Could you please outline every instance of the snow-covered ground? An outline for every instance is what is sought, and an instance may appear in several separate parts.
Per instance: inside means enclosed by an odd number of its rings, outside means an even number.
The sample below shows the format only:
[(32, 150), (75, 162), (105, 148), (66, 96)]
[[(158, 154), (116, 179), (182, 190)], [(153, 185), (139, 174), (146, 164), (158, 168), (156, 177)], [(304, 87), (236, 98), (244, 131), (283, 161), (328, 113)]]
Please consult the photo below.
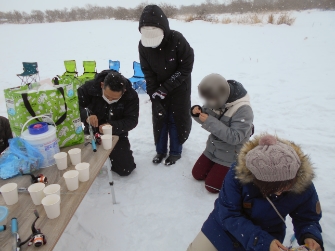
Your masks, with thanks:
[[(228, 79), (235, 79), (243, 83), (251, 96), (255, 117), (256, 133), (267, 131), (300, 143), (305, 152), (310, 154), (316, 168), (317, 178), (315, 182), (323, 208), (322, 226), (326, 250), (335, 250), (333, 238), (335, 234), (335, 209), (334, 167), (335, 149), (334, 145), (335, 135), (335, 12), (327, 11), (306, 11), (292, 13), (297, 19), (293, 26), (262, 25), (212, 24), (199, 21), (187, 23), (170, 19), (171, 27), (183, 33), (195, 51), (195, 62), (193, 76), (192, 104), (201, 104), (197, 91), (197, 85), (204, 76), (212, 72), (220, 73)], [(104, 250), (123, 251), (128, 250), (157, 251), (183, 251), (194, 238), (211, 211), (217, 195), (210, 194), (205, 190), (203, 182), (195, 181), (191, 175), (192, 166), (204, 149), (206, 139), (208, 135), (199, 125), (194, 123), (190, 137), (184, 147), (183, 158), (175, 165), (170, 167), (152, 165), (151, 160), (155, 153), (153, 143), (150, 104), (147, 95), (141, 94), (140, 99), (140, 118), (138, 127), (129, 134), (137, 165), (137, 168), (130, 177), (122, 178), (115, 175), (115, 187), (118, 205), (112, 205), (106, 168), (100, 173), (56, 246), (55, 250)], [(127, 77), (132, 77), (132, 62), (138, 59), (137, 47), (140, 36), (137, 22), (105, 20), (64, 23), (20, 25), (0, 25), (0, 70), (0, 89), (17, 86), (21, 81), (14, 75), (22, 70), (21, 61), (38, 61), (41, 78), (51, 78), (64, 72), (63, 59), (77, 59), (78, 71), (82, 73), (81, 61), (86, 60), (96, 60), (98, 71), (108, 68), (108, 59), (121, 60), (121, 72)], [(0, 95), (0, 115), (6, 115), (4, 97)], [(292, 233), (292, 228), (288, 218), (288, 235)]]

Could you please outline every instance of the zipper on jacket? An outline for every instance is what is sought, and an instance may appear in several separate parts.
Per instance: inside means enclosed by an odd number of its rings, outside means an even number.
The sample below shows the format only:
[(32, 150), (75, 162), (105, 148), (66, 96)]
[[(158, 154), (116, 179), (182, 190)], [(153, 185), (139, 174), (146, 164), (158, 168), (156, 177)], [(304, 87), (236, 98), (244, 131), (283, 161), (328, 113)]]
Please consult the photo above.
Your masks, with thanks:
[(253, 246), (256, 246), (258, 242), (258, 238), (257, 235), (254, 239)]

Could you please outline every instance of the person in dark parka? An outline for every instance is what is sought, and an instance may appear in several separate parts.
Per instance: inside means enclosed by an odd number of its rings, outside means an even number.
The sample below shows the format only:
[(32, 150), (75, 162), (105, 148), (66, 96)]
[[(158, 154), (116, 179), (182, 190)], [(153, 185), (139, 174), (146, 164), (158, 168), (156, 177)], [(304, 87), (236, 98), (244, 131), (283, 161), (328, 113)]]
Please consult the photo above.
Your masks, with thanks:
[(6, 118), (2, 116), (0, 116), (0, 155), (9, 145), (9, 144), (8, 140), (12, 138), (13, 138), (12, 132), (10, 127), (9, 120)]
[(225, 251), (230, 250), (243, 251), (247, 250), (260, 251), (279, 251), (288, 249), (282, 243), (285, 237), (286, 229), (285, 219), (288, 214), (292, 219), (295, 236), (299, 245), (308, 245), (309, 250), (324, 251), (321, 229), (319, 222), (322, 216), (321, 205), (315, 188), (313, 184), (314, 173), (313, 168), (308, 156), (303, 153), (299, 146), (289, 141), (265, 133), (244, 144), (239, 155), (238, 162), (232, 166), (225, 179), (218, 198), (215, 202), (214, 209), (204, 224), (199, 234), (189, 247), (187, 251)]
[[(136, 167), (130, 146), (128, 136), (128, 132), (136, 127), (138, 123), (139, 111), (139, 100), (136, 91), (131, 87), (131, 83), (118, 72), (111, 70), (105, 70), (98, 74), (97, 74), (94, 80), (87, 81), (85, 84), (78, 88), (79, 103), (81, 116), (81, 119), (85, 126), (85, 133), (88, 134), (88, 125), (87, 121), (89, 120), (96, 130), (102, 132), (102, 126), (108, 124), (112, 125), (113, 129), (113, 135), (119, 135), (119, 140), (112, 152), (110, 156), (113, 170), (121, 176), (128, 176)], [(90, 116), (87, 117), (86, 107), (90, 112)]]
[(154, 163), (159, 163), (167, 156), (167, 150), (168, 138), (170, 138), (170, 151), (169, 156), (165, 161), (165, 165), (173, 165), (181, 156), (183, 143), (188, 139), (191, 129), (192, 121), (189, 111), (191, 104), (190, 100), (191, 90), (191, 73), (193, 68), (194, 58), (193, 50), (182, 34), (176, 31), (170, 29), (168, 20), (163, 11), (157, 5), (148, 5), (144, 9), (139, 22), (139, 29), (142, 35), (139, 45), (139, 51), (141, 67), (144, 74), (147, 86), (147, 92), (152, 102), (152, 107), (153, 129), (157, 155), (153, 160)]

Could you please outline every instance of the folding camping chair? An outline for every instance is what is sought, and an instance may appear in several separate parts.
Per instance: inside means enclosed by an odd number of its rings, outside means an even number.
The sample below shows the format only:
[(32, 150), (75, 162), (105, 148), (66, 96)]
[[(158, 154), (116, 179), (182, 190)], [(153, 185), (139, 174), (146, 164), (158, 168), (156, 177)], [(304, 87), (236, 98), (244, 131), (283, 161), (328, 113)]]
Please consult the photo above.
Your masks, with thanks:
[(65, 59), (64, 64), (66, 71), (62, 76), (70, 76), (77, 77), (78, 75), (77, 69), (76, 66), (76, 61), (74, 60), (66, 60)]
[(37, 76), (39, 80), (40, 80), (37, 62), (22, 62), (24, 72), (20, 74), (17, 74), (17, 75), (21, 80), (21, 85), (24, 84), (30, 84), (34, 82), (37, 82)]
[(144, 90), (142, 91), (146, 92), (146, 84), (143, 71), (142, 71), (140, 63), (139, 63), (135, 61), (133, 63), (134, 75), (129, 80), (132, 84), (134, 89), (138, 92), (141, 90)]
[(119, 72), (120, 68), (120, 61), (117, 61), (109, 60), (109, 68), (110, 70), (114, 70), (118, 72)]
[(84, 72), (83, 75), (82, 75), (77, 78), (83, 82), (84, 82), (88, 80), (94, 79), (97, 72), (96, 69), (96, 62), (94, 61), (83, 61)]

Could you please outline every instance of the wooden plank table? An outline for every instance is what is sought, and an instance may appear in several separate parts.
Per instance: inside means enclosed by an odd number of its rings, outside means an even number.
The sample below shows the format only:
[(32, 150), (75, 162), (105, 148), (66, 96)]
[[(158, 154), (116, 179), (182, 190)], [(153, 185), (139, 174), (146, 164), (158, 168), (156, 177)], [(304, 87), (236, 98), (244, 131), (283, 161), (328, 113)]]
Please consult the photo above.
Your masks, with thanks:
[[(65, 170), (58, 170), (56, 166), (49, 167), (36, 172), (35, 175), (41, 173), (48, 178), (48, 184), (59, 184), (61, 187), (61, 213), (59, 217), (51, 220), (47, 218), (43, 205), (35, 206), (28, 192), (26, 193), (19, 193), (19, 201), (15, 204), (11, 206), (6, 205), (1, 195), (0, 198), (0, 205), (8, 207), (9, 213), (7, 220), (7, 229), (0, 233), (0, 251), (11, 251), (14, 240), (11, 231), (11, 218), (16, 217), (18, 222), (18, 232), (22, 242), (31, 235), (31, 225), (35, 219), (34, 210), (36, 209), (40, 216), (36, 224), (36, 228), (40, 228), (42, 233), (46, 235), (47, 241), (46, 245), (38, 248), (33, 246), (29, 247), (26, 243), (20, 250), (37, 250), (41, 251), (52, 250), (55, 246), (66, 227), (103, 166), (110, 154), (111, 150), (104, 150), (102, 145), (97, 145), (97, 152), (93, 152), (91, 145), (86, 145), (82, 144), (60, 149), (63, 152), (67, 152), (73, 148), (82, 148), (82, 162), (86, 162), (90, 163), (90, 179), (86, 182), (79, 182), (79, 188), (75, 191), (68, 191), (63, 176), (64, 172), (74, 169), (68, 154), (68, 168)], [(18, 188), (24, 187), (27, 188), (31, 183), (31, 176), (19, 176), (14, 178), (6, 180), (0, 180), (0, 186), (13, 182), (18, 184)], [(113, 143), (112, 150), (118, 141), (118, 136), (113, 136)], [(110, 185), (112, 185), (111, 172), (109, 172), (109, 178)]]

